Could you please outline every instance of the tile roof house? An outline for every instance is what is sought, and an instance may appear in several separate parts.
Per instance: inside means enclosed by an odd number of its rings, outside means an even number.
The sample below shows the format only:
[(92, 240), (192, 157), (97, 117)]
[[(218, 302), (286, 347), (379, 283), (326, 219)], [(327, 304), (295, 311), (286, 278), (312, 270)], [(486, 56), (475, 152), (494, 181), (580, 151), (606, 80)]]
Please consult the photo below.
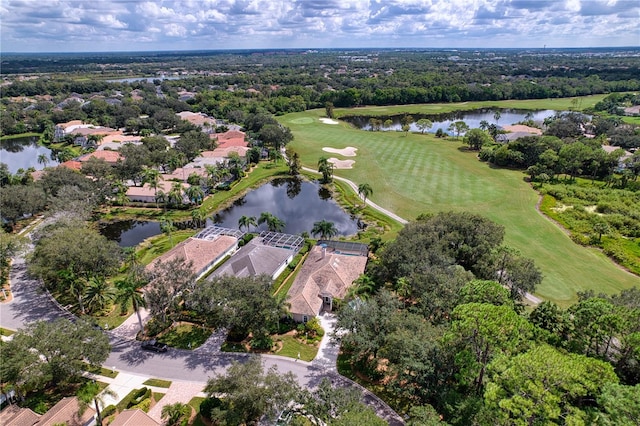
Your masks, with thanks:
[(238, 277), (242, 277), (255, 276), (265, 274), (275, 280), (284, 270), (294, 257), (298, 250), (271, 246), (264, 244), (262, 238), (256, 237), (242, 247), (221, 267), (214, 272), (216, 276), (230, 275)]
[[(135, 202), (153, 203), (156, 202), (156, 197), (158, 193), (162, 192), (167, 195), (172, 189), (174, 182), (163, 180), (159, 180), (157, 190), (146, 183), (139, 187), (135, 186), (130, 187), (127, 189), (126, 196), (130, 201)], [(182, 183), (183, 191), (189, 187), (190, 185), (186, 183)], [(183, 201), (184, 202), (188, 201), (183, 192)]]
[(80, 171), (82, 167), (82, 163), (78, 161), (74, 160), (68, 160), (58, 165), (61, 167), (65, 167), (73, 170)]
[(155, 266), (160, 262), (165, 263), (177, 259), (182, 259), (187, 263), (192, 262), (192, 271), (199, 279), (209, 270), (237, 248), (238, 238), (228, 235), (218, 235), (210, 239), (204, 239), (192, 237), (180, 243), (153, 261), (146, 267), (147, 271), (152, 271)]
[[(346, 296), (348, 289), (357, 278), (364, 272), (368, 257), (355, 251), (347, 253), (325, 245), (315, 245), (309, 253), (287, 295), (287, 301), (290, 305), (290, 311), (295, 321), (305, 322), (324, 311), (331, 311), (334, 297), (341, 299)], [(360, 253), (366, 253), (365, 249)]]
[(203, 113), (196, 113), (188, 111), (183, 111), (176, 114), (181, 118), (179, 119), (185, 120), (196, 126), (200, 127), (205, 133), (210, 133), (215, 131), (216, 125), (216, 120)]
[(146, 413), (139, 409), (131, 409), (122, 411), (110, 424), (110, 426), (160, 426), (160, 423), (157, 422)]
[(38, 414), (27, 408), (22, 408), (15, 405), (10, 405), (2, 410), (0, 413), (0, 425), (7, 426), (32, 426), (37, 423), (41, 416)]
[(225, 148), (235, 146), (243, 147), (247, 147), (248, 143), (245, 139), (245, 133), (241, 131), (237, 130), (230, 130), (226, 132), (214, 135), (211, 135), (211, 137), (216, 139), (218, 144), (218, 148)]
[(177, 180), (181, 181), (186, 182), (189, 177), (193, 174), (195, 174), (201, 177), (205, 178), (209, 175), (206, 169), (201, 167), (185, 167), (175, 169), (172, 173), (168, 174), (162, 174), (162, 178), (166, 181), (173, 180)]
[(245, 158), (249, 148), (240, 146), (232, 146), (224, 148), (217, 148), (212, 151), (202, 151), (199, 156), (194, 159), (189, 165), (203, 167), (207, 164), (214, 165), (224, 163), (229, 157), (231, 153), (237, 153), (241, 158)]
[(38, 426), (52, 426), (60, 424), (64, 424), (68, 426), (85, 426), (94, 422), (94, 415), (97, 413), (92, 408), (86, 407), (82, 414), (79, 414), (80, 406), (77, 397), (65, 397), (43, 415), (36, 424)]
[(78, 158), (78, 161), (85, 162), (92, 158), (102, 159), (108, 163), (108, 164), (113, 165), (117, 164), (117, 162), (123, 158), (119, 152), (106, 150), (102, 150), (100, 151), (95, 151), (91, 153), (82, 156)]

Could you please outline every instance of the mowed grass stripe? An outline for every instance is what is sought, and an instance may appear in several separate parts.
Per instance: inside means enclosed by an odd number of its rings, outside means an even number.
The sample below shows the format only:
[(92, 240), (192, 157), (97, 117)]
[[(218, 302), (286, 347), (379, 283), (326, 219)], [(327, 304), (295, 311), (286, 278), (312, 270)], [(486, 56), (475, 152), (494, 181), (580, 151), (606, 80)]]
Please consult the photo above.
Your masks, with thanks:
[[(535, 260), (545, 277), (537, 293), (542, 297), (565, 306), (577, 301), (576, 292), (592, 289), (597, 292), (611, 293), (640, 284), (640, 278), (623, 271), (599, 251), (578, 246), (570, 240), (563, 231), (536, 211), (538, 196), (524, 180), (524, 174), (519, 171), (491, 168), (488, 164), (478, 161), (476, 153), (460, 151), (461, 141), (441, 140), (429, 135), (360, 131), (343, 122), (337, 125), (322, 124), (318, 119), (324, 115), (324, 110), (313, 110), (280, 117), (281, 122), (290, 127), (295, 137), (291, 145), (300, 155), (302, 163), (315, 169), (320, 156), (355, 159), (354, 169), (336, 170), (336, 174), (350, 179), (356, 183), (370, 183), (374, 192), (370, 198), (375, 202), (409, 220), (422, 213), (444, 211), (469, 211), (481, 214), (504, 226), (506, 230), (505, 242)], [(324, 146), (339, 148), (350, 146), (358, 148), (356, 157), (343, 157), (321, 151)], [(298, 118), (305, 118), (306, 124), (296, 123)]]

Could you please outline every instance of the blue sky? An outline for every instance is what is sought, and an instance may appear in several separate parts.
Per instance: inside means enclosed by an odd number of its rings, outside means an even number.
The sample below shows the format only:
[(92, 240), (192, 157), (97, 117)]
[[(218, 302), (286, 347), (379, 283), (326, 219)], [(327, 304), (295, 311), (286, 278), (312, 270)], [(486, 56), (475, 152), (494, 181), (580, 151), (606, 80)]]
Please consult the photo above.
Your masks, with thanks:
[(397, 47), (553, 47), (640, 46), (640, 0), (307, 0), (1, 0), (0, 5), (0, 52), (69, 52), (223, 49), (286, 48)]

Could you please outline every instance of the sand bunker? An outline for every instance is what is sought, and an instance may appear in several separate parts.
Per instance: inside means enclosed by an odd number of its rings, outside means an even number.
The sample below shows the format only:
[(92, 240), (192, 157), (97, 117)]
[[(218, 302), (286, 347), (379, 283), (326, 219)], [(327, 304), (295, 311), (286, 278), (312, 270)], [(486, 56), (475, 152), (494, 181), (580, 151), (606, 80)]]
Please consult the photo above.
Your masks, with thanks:
[(335, 120), (328, 118), (320, 118), (320, 121), (325, 124), (339, 124), (339, 122)]
[(518, 125), (507, 125), (503, 126), (504, 130), (508, 132), (524, 132), (533, 134), (537, 135), (541, 135), (542, 134), (542, 130), (537, 128), (524, 125), (516, 124)]
[(323, 147), (322, 150), (326, 152), (337, 154), (348, 157), (352, 157), (357, 155), (356, 154), (357, 148), (351, 147), (347, 147), (343, 149), (339, 149), (327, 147)]
[(356, 161), (352, 160), (341, 160), (332, 157), (327, 160), (329, 162), (333, 164), (335, 169), (351, 169)]

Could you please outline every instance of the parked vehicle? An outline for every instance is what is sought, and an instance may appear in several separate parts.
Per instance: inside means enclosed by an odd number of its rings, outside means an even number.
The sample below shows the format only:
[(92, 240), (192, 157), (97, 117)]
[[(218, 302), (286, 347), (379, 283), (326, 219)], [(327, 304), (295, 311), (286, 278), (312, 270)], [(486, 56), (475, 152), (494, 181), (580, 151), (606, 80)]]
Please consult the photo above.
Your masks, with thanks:
[(168, 346), (166, 344), (156, 341), (158, 340), (153, 339), (151, 340), (145, 341), (141, 344), (142, 349), (156, 352), (160, 353), (165, 352), (168, 350)]

